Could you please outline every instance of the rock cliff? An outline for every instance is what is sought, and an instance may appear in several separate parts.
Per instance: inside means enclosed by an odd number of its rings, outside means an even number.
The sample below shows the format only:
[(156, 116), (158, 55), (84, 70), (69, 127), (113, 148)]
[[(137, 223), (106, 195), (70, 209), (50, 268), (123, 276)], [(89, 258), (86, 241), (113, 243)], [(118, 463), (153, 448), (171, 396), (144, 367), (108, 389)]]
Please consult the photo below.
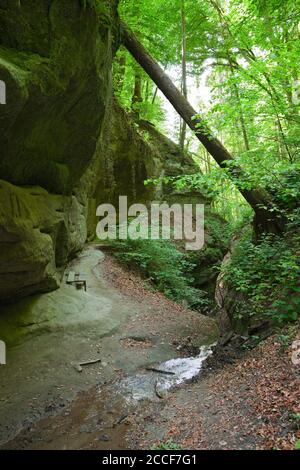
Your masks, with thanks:
[(25, 2), (3, 0), (0, 9), (0, 78), (6, 85), (6, 104), (0, 106), (0, 300), (5, 303), (35, 293), (49, 291), (59, 286), (66, 261), (82, 248), (87, 239), (94, 237), (96, 205), (103, 202), (117, 202), (118, 195), (128, 195), (131, 201), (145, 202), (160, 197), (160, 190), (143, 184), (144, 179), (182, 172), (182, 163), (186, 172), (195, 171), (192, 160), (183, 155), (175, 144), (160, 134), (148, 123), (133, 123), (127, 114), (113, 99), (111, 72), (114, 55), (118, 45), (117, 1), (103, 0), (102, 10), (90, 8), (83, 2), (71, 0), (29, 0)]

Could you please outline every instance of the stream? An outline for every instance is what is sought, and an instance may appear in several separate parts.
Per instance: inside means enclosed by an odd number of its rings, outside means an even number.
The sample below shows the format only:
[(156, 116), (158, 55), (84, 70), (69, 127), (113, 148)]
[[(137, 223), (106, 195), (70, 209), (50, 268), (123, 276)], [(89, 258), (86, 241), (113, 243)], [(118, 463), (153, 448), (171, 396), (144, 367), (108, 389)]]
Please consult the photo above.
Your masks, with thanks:
[(102, 386), (96, 386), (87, 391), (78, 394), (75, 400), (59, 414), (44, 418), (24, 430), (15, 438), (1, 447), (3, 449), (32, 449), (36, 450), (57, 449), (69, 450), (76, 449), (120, 450), (128, 448), (128, 442), (127, 437), (130, 433), (133, 417), (140, 414), (151, 403), (155, 406), (162, 406), (167, 402), (169, 394), (174, 390), (201, 373), (201, 369), (205, 361), (212, 353), (212, 347), (203, 346), (196, 357), (177, 358), (163, 362), (156, 366), (158, 370), (171, 373), (170, 375), (152, 371), (144, 373), (138, 373)]
[[(74, 270), (87, 273), (88, 292), (64, 284), (57, 291), (27, 300), (27, 314), (23, 313), (24, 302), (2, 309), (0, 328), (10, 341), (9, 332), (13, 331), (15, 344), (8, 342), (7, 365), (0, 368), (0, 447), (4, 449), (127, 449), (126, 436), (130, 430), (132, 416), (137, 414), (150, 403), (161, 407), (166, 402), (171, 391), (199, 374), (206, 358), (212, 354), (212, 345), (216, 341), (218, 333), (214, 320), (179, 306), (158, 293), (149, 292), (144, 289), (143, 281), (125, 272), (111, 264), (99, 247), (92, 245), (87, 247), (70, 266)], [(125, 278), (129, 292), (125, 293), (109, 281), (112, 273), (114, 279), (120, 276), (122, 286)], [(200, 353), (194, 357), (184, 357), (184, 345)]]
[(127, 378), (120, 383), (120, 387), (127, 400), (135, 402), (138, 402), (145, 399), (152, 400), (157, 396), (162, 399), (166, 397), (168, 392), (173, 388), (180, 385), (197, 376), (200, 372), (204, 362), (213, 352), (212, 348), (216, 344), (209, 346), (202, 346), (198, 355), (194, 357), (178, 358), (169, 360), (160, 364), (157, 368), (157, 372), (153, 372), (145, 374), (137, 374), (134, 376)]

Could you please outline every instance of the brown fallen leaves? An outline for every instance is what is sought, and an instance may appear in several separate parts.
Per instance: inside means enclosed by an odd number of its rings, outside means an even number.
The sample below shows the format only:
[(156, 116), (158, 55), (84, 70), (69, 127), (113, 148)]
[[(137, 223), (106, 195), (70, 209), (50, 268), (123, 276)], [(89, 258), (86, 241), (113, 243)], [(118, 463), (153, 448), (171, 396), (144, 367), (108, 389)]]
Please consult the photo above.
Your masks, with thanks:
[(148, 448), (170, 438), (185, 449), (273, 449), (292, 450), (300, 436), (298, 416), (300, 416), (300, 367), (293, 364), (291, 360), (292, 348), (283, 351), (275, 336), (269, 338), (234, 364), (225, 366), (223, 370), (203, 378), (197, 383), (187, 385), (171, 394), (162, 409), (158, 410), (152, 405), (151, 410), (146, 410), (147, 414), (152, 416), (151, 427), (141, 416), (133, 433), (134, 443), (139, 448)]
[[(153, 404), (146, 408), (144, 416), (140, 415), (131, 436), (135, 447), (148, 448), (163, 440), (172, 439), (186, 449), (294, 449), (296, 441), (300, 439), (299, 420), (296, 416), (300, 416), (300, 365), (294, 365), (291, 359), (292, 347), (283, 350), (275, 335), (269, 338), (242, 358), (211, 375), (203, 377), (199, 383), (191, 384), (176, 391), (167, 399), (162, 410)], [(171, 322), (186, 311), (183, 306), (178, 305), (157, 292), (149, 292), (143, 280), (134, 273), (130, 274), (109, 255), (106, 259), (106, 275), (118, 289), (141, 302), (146, 302), (155, 307), (147, 320), (147, 327), (155, 332), (158, 321), (158, 315), (162, 315)], [(300, 339), (300, 333), (293, 339)], [(188, 321), (193, 321), (192, 315)], [(133, 345), (128, 343), (128, 348)]]
[[(241, 435), (243, 439), (252, 441), (256, 448), (263, 449), (294, 449), (296, 441), (300, 438), (300, 431), (294, 421), (295, 417), (300, 416), (300, 367), (293, 364), (291, 358), (291, 349), (283, 350), (275, 337), (270, 337), (244, 359), (239, 361), (235, 365), (227, 367), (213, 379), (212, 383), (214, 396), (217, 401), (221, 416), (218, 424), (229, 437), (235, 424), (239, 420), (239, 426), (235, 425), (235, 433)], [(230, 438), (227, 445), (230, 449)]]

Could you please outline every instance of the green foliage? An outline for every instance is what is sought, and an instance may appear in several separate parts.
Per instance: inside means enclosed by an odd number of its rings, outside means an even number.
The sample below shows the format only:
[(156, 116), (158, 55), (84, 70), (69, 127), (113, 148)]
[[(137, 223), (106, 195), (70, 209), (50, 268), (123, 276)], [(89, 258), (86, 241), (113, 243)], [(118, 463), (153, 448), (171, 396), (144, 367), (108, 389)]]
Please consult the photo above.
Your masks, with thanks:
[(163, 124), (165, 116), (162, 106), (162, 101), (157, 96), (154, 102), (153, 99), (156, 88), (145, 72), (139, 69), (139, 73), (141, 80), (141, 100), (137, 103), (132, 103), (133, 98), (136, 74), (136, 71), (138, 67), (131, 55), (122, 48), (120, 48), (116, 56), (113, 69), (114, 85), (114, 92), (120, 103), (127, 111), (137, 113), (140, 119), (143, 119), (151, 122), (159, 128), (163, 129)]
[(292, 413), (289, 415), (289, 419), (292, 424), (294, 429), (297, 430), (299, 430), (300, 428), (300, 414), (298, 413)]
[[(284, 172), (300, 162), (299, 105), (293, 99), (293, 88), (298, 77), (297, 65), (299, 58), (299, 1), (285, 0), (206, 0), (199, 2), (185, 0), (187, 38), (187, 49), (188, 75), (193, 78), (194, 87), (203, 81), (204, 73), (210, 93), (210, 103), (199, 102), (198, 106), (205, 117), (201, 124), (210, 127), (235, 157), (237, 162), (244, 170), (243, 179), (238, 183), (241, 189), (284, 185)], [(128, 0), (121, 0), (120, 14), (140, 37), (147, 48), (164, 66), (172, 67), (179, 76), (177, 81), (180, 86), (181, 52), (180, 15), (181, 0), (171, 2), (140, 0), (133, 3)], [(215, 211), (229, 220), (235, 222), (249, 216), (250, 211), (230, 180), (229, 171), (219, 170), (201, 145), (195, 154), (204, 175), (197, 181), (215, 198)], [(148, 105), (141, 112), (146, 118), (164, 126), (164, 116)], [(133, 86), (132, 76), (129, 95), (126, 101), (129, 107)], [(188, 95), (193, 94), (193, 89), (188, 89)], [(200, 95), (204, 92), (200, 87)]]
[(277, 341), (281, 344), (281, 349), (282, 351), (287, 350), (290, 345), (290, 336), (288, 335), (283, 334), (279, 334), (277, 337)]
[(203, 267), (208, 264), (218, 266), (222, 260), (228, 249), (232, 233), (232, 227), (221, 218), (213, 213), (210, 209), (206, 208), (205, 212), (204, 227), (205, 227), (206, 241), (202, 250), (188, 253), (188, 256), (191, 261)]
[[(195, 266), (208, 258), (219, 260), (219, 246), (225, 246), (224, 239), (231, 234), (240, 234), (253, 217), (253, 213), (238, 191), (260, 187), (266, 189), (274, 198), (273, 211), (287, 220), (287, 230), (283, 238), (266, 237), (257, 245), (253, 244), (250, 230), (237, 244), (233, 258), (225, 269), (226, 280), (242, 296), (236, 308), (236, 316), (241, 319), (255, 316), (272, 318), (278, 322), (295, 321), (299, 314), (300, 304), (298, 235), (300, 224), (300, 160), (299, 105), (293, 98), (293, 88), (298, 77), (297, 65), (299, 58), (299, 0), (206, 0), (199, 2), (185, 0), (187, 39), (187, 68), (195, 86), (205, 80), (210, 92), (210, 103), (199, 100), (198, 107), (205, 116), (201, 126), (208, 125), (235, 157), (236, 161), (243, 169), (243, 177), (239, 178), (238, 189), (232, 179), (233, 164), (229, 161), (226, 168), (220, 169), (202, 146), (194, 150), (194, 160), (199, 166), (199, 174), (164, 178), (163, 183), (170, 184), (176, 189), (198, 190), (212, 202), (212, 210), (229, 222), (226, 237), (221, 226), (211, 229), (210, 241), (201, 252), (190, 256), (189, 261), (195, 268), (179, 269), (179, 278), (198, 276)], [(180, 72), (182, 58), (180, 20), (181, 1), (120, 0), (120, 14), (139, 37), (148, 49), (163, 66)], [(135, 61), (121, 48), (115, 64), (115, 90), (122, 104), (131, 111), (163, 128), (167, 119), (162, 110), (162, 100), (154, 99), (155, 88), (143, 71), (137, 72)], [(150, 266), (149, 250), (155, 253), (163, 248), (152, 246), (150, 242), (151, 250), (143, 246), (126, 248), (133, 261), (145, 270), (160, 289), (165, 289), (169, 295), (182, 297), (183, 287), (167, 262), (165, 272)], [(137, 75), (141, 76), (141, 100), (133, 105), (132, 100)], [(170, 251), (168, 255), (180, 266), (178, 256)]]
[(300, 194), (300, 163), (296, 163), (288, 167), (277, 173), (277, 177), (275, 180), (267, 182), (266, 186), (268, 191), (272, 194), (277, 210), (284, 215), (287, 221), (287, 230), (290, 231), (297, 230), (300, 225), (300, 210), (299, 206)]
[[(134, 117), (152, 122), (160, 129), (164, 129), (165, 116), (161, 99), (157, 94), (156, 86), (139, 66), (132, 57), (124, 48), (120, 48), (117, 54), (114, 64), (114, 89), (115, 93), (123, 107), (132, 112)], [(119, 13), (121, 17), (134, 31), (142, 40), (145, 45), (154, 55), (159, 60), (166, 64), (173, 55), (174, 39), (169, 38), (168, 47), (166, 44), (166, 35), (167, 31), (172, 30), (175, 35), (178, 35), (176, 31), (176, 25), (169, 21), (165, 14), (165, 4), (163, 11), (161, 1), (150, 2), (146, 0), (137, 0), (134, 2), (127, 0), (121, 0), (119, 7)], [(134, 100), (134, 94), (137, 90), (136, 85), (138, 85), (138, 99)], [(171, 9), (173, 13), (177, 11), (173, 5)], [(170, 53), (170, 46), (172, 50)]]
[(257, 347), (260, 342), (262, 341), (261, 337), (256, 335), (251, 335), (246, 342), (242, 345), (242, 349), (249, 351)]
[(110, 4), (108, 0), (81, 0), (81, 3), (84, 9), (91, 8), (95, 10), (99, 18), (99, 22), (104, 26), (109, 27), (111, 26), (111, 15)]
[(300, 440), (298, 440), (295, 444), (295, 450), (300, 450)]
[(193, 278), (191, 274), (194, 266), (189, 260), (186, 254), (179, 250), (173, 241), (166, 240), (128, 240), (122, 241), (118, 241), (114, 243), (115, 254), (117, 258), (130, 265), (137, 267), (153, 284), (158, 290), (162, 292), (171, 299), (178, 301), (187, 301), (190, 307), (196, 308), (200, 308), (208, 303), (205, 293), (198, 289), (192, 288)]
[(296, 321), (300, 312), (300, 286), (299, 282), (300, 268), (299, 235), (294, 235), (285, 239), (267, 235), (258, 245), (253, 243), (248, 232), (236, 245), (231, 261), (224, 268), (225, 278), (229, 284), (238, 293), (242, 294), (243, 300), (241, 309), (235, 313), (244, 317), (258, 316), (262, 318), (269, 317), (280, 323)]
[(174, 442), (173, 439), (168, 439), (168, 440), (157, 445), (153, 446), (152, 446), (150, 450), (182, 450), (182, 446)]
[[(218, 167), (214, 167), (209, 173), (204, 173), (200, 172), (192, 174), (168, 177), (163, 177), (163, 183), (170, 185), (176, 190), (181, 190), (186, 189), (192, 191), (199, 191), (206, 198), (210, 201), (213, 212), (217, 214), (224, 219), (230, 221), (232, 226), (232, 232), (237, 224), (245, 225), (245, 221), (250, 221), (253, 216), (253, 211), (247, 204), (231, 181), (227, 171)], [(162, 183), (161, 179), (154, 179), (145, 181), (145, 184), (152, 184), (157, 185)]]

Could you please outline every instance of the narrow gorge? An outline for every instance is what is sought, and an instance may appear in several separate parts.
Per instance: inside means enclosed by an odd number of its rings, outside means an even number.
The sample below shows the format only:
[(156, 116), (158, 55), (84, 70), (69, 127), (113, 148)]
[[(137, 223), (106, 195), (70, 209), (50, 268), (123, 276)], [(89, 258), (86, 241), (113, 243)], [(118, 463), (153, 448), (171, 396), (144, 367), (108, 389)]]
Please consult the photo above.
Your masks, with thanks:
[[(299, 337), (298, 302), (291, 324), (264, 312), (277, 308), (290, 312), (284, 303), (286, 298), (297, 299), (298, 260), (296, 216), (297, 208), (297, 164), (279, 176), (292, 191), (280, 198), (275, 182), (253, 177), (261, 173), (242, 158), (223, 158), (219, 171), (211, 158), (227, 145), (234, 155), (235, 151), (222, 127), (223, 144), (208, 133), (206, 118), (190, 119), (195, 132), (186, 135), (184, 112), (181, 121), (154, 83), (124, 47), (124, 25), (119, 18), (125, 19), (162, 64), (169, 62), (169, 74), (177, 75), (182, 47), (165, 12), (160, 18), (167, 34), (175, 35), (173, 46), (168, 38), (164, 55), (155, 23), (151, 38), (151, 8), (161, 12), (160, 2), (138, 2), (134, 7), (117, 0), (0, 0), (0, 84), (4, 84), (0, 107), (0, 340), (6, 352), (0, 362), (0, 448), (41, 450), (210, 449), (245, 449), (294, 448), (299, 439), (299, 426), (276, 429), (271, 438), (266, 431), (255, 432), (266, 425), (263, 411), (255, 409), (260, 398), (249, 394), (252, 408), (242, 401), (254, 368), (254, 388), (290, 386), (290, 407), (284, 416), (288, 422), (291, 415), (298, 416), (299, 368), (289, 358)], [(152, 204), (205, 205), (204, 246), (199, 251), (185, 251), (184, 240), (100, 240), (97, 236), (97, 209), (102, 203), (117, 208), (120, 196), (127, 196), (128, 205), (141, 204), (148, 209)], [(286, 255), (271, 272), (282, 269), (287, 273), (268, 285), (269, 273), (250, 278), (248, 266), (239, 265), (242, 249), (250, 263), (278, 258), (267, 250), (264, 229), (279, 253), (284, 253), (279, 244), (285, 242)], [(208, 52), (215, 33), (218, 47), (230, 40), (225, 26), (213, 34), (212, 25), (223, 11), (218, 2), (206, 1), (203, 14)], [(198, 48), (190, 52), (190, 87), (204, 92), (203, 69), (191, 72)], [(277, 379), (259, 387), (260, 380), (264, 380), (268, 353), (272, 365), (280, 355)], [(192, 5), (186, 0), (188, 39), (192, 44)], [(227, 106), (237, 106), (237, 88), (232, 87), (235, 104), (222, 103), (227, 113)], [(291, 129), (289, 135), (297, 154), (296, 130)], [(237, 403), (237, 417), (229, 403), (234, 395)], [(175, 7), (184, 22), (183, 1)], [(232, 115), (231, 136), (240, 118)], [(280, 356), (282, 341), (286, 341), (286, 356)], [(285, 157), (284, 140), (280, 148), (283, 162)], [(275, 424), (280, 422), (283, 403)], [(255, 294), (249, 288), (257, 282)], [(209, 78), (213, 90), (215, 76)], [(280, 135), (280, 115), (276, 130)], [(243, 429), (238, 431), (238, 415)], [(191, 225), (195, 229), (195, 213)]]

